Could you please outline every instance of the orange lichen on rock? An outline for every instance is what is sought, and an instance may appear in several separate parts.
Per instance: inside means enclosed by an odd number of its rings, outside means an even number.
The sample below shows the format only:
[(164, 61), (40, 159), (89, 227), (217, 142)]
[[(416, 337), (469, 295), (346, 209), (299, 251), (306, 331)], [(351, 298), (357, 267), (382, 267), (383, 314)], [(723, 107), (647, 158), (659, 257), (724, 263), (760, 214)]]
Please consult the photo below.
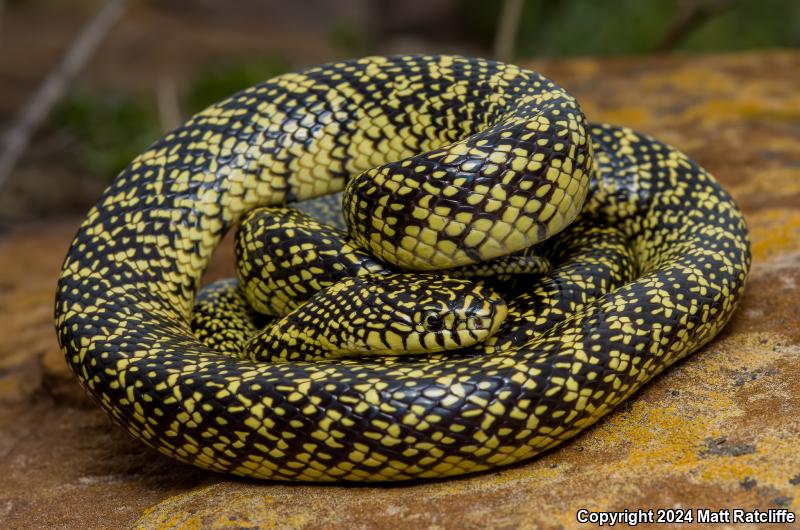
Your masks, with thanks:
[[(777, 208), (764, 211), (749, 217), (749, 226), (751, 233), (753, 258), (756, 262), (779, 256), (798, 252), (797, 242), (800, 238), (800, 209), (787, 209)], [(800, 189), (794, 193), (800, 194)], [(800, 185), (800, 179), (796, 180)], [(796, 254), (795, 258), (800, 259)]]

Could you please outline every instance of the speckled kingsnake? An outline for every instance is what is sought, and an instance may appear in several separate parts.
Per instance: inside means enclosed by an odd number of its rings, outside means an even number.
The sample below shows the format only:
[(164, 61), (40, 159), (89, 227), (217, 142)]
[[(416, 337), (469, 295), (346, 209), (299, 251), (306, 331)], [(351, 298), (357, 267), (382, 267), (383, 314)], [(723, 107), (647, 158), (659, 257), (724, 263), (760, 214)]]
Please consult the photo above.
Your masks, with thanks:
[[(666, 367), (707, 343), (726, 324), (741, 297), (751, 257), (743, 218), (729, 196), (709, 174), (673, 148), (625, 129), (604, 125), (588, 126), (575, 101), (548, 79), (507, 64), (449, 56), (395, 56), (336, 63), (276, 78), (248, 89), (204, 111), (151, 146), (117, 177), (81, 226), (65, 261), (56, 296), (56, 323), (60, 344), (82, 384), (108, 413), (138, 439), (174, 458), (221, 472), (284, 480), (394, 480), (462, 474), (517, 462), (552, 447), (595, 422)], [(509, 313), (498, 332), (477, 348), (459, 354), (309, 362), (250, 362), (218, 354), (193, 336), (189, 319), (202, 272), (223, 233), (257, 205), (279, 205), (339, 191), (350, 180), (343, 211), (355, 228), (350, 236), (382, 259), (407, 268), (429, 269), (474, 262), (513, 252), (547, 238), (581, 214), (565, 231), (538, 246), (554, 267), (541, 281), (500, 285)], [(206, 299), (231, 295), (224, 290), (207, 293)]]

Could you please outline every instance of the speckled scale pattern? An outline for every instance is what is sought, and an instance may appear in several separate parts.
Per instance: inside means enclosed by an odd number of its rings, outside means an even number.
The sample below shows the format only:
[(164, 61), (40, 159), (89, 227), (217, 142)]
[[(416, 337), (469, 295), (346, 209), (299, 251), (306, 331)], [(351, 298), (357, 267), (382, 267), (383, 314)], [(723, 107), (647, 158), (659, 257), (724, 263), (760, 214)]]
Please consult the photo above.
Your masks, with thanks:
[[(521, 344), (534, 335), (543, 332), (602, 295), (634, 278), (635, 260), (624, 235), (617, 229), (594, 220), (581, 218), (546, 249), (539, 249), (548, 254), (559, 266), (545, 278), (531, 278), (529, 269), (515, 273), (504, 268), (491, 266), (496, 260), (443, 271), (452, 278), (455, 271), (477, 280), (485, 275), (497, 292), (501, 292), (510, 305), (509, 316), (484, 346), (474, 349), (485, 353)], [(257, 358), (282, 358), (274, 351), (281, 351), (284, 356), (291, 353), (284, 348), (289, 335), (280, 338), (280, 343), (260, 344), (263, 338), (286, 333), (281, 327), (291, 320), (320, 320), (315, 308), (304, 308), (284, 324), (274, 319), (264, 324), (253, 310), (243, 311), (245, 295), (236, 280), (213, 282), (201, 290), (194, 310), (201, 318), (193, 318), (193, 330), (200, 340), (212, 341), (220, 331), (231, 340), (214, 348), (218, 351), (229, 350), (235, 355), (252, 355)], [(304, 206), (309, 213), (300, 215), (292, 209), (260, 209), (244, 221), (241, 230), (248, 234), (240, 242), (250, 254), (266, 255), (275, 253), (278, 247), (267, 244), (275, 234), (285, 239), (286, 231), (299, 228), (308, 232), (306, 260), (282, 263), (281, 274), (292, 274), (308, 291), (312, 290), (316, 277), (303, 283), (299, 271), (318, 268), (327, 263), (318, 257), (333, 245), (347, 258), (347, 240), (343, 232), (332, 233), (330, 228), (311, 218), (316, 203)], [(265, 276), (263, 285), (257, 276), (247, 280), (269, 298), (283, 295)], [(337, 271), (327, 270), (325, 277), (332, 277), (337, 281), (371, 273), (356, 267)], [(386, 319), (400, 308), (382, 306), (375, 311), (374, 317)], [(262, 330), (262, 336), (250, 342), (251, 353), (245, 343), (254, 335), (252, 330), (278, 325), (278, 329)], [(339, 290), (342, 297), (337, 306), (345, 305), (355, 293)], [(306, 329), (325, 335), (324, 327), (309, 323)], [(244, 253), (238, 261), (239, 269), (248, 267)], [(245, 322), (249, 332), (233, 334), (231, 328), (242, 329)], [(540, 266), (543, 259), (549, 268), (547, 258), (531, 256)], [(319, 217), (328, 217), (328, 206), (324, 205)], [(313, 346), (314, 340), (307, 332), (304, 338)], [(381, 274), (392, 274), (392, 269), (378, 269)], [(301, 341), (294, 338), (290, 339), (296, 348)], [(439, 360), (445, 357), (434, 355), (430, 359)], [(258, 219), (269, 220), (267, 224), (258, 223)], [(250, 240), (254, 235), (259, 240), (256, 244)], [(303, 296), (297, 306), (309, 299)], [(322, 226), (316, 237), (310, 237)], [(409, 305), (415, 311), (419, 304)], [(416, 274), (405, 274), (410, 279)], [(397, 357), (386, 362), (397, 362)], [(319, 354), (311, 353), (309, 359)]]
[[(261, 314), (282, 317), (293, 311), (319, 291), (347, 278), (366, 275), (400, 273), (399, 269), (377, 259), (350, 240), (346, 231), (319, 222), (313, 215), (330, 218), (326, 204), (319, 212), (305, 213), (295, 208), (275, 207), (258, 208), (252, 211), (242, 220), (236, 235), (236, 273), (249, 306)], [(543, 274), (550, 271), (550, 263), (546, 258), (536, 255), (531, 248), (513, 254), (473, 264), (447, 269), (447, 275), (454, 278), (509, 278), (515, 275)], [(227, 306), (220, 311), (227, 314)], [(241, 317), (232, 315), (235, 320)]]
[(198, 293), (191, 316), (191, 328), (195, 337), (205, 346), (211, 350), (237, 358), (244, 355), (243, 349), (246, 342), (262, 328), (271, 325), (275, 319), (263, 316), (251, 307), (236, 279), (225, 279), (216, 281), (206, 286)]
[(323, 359), (365, 357), (373, 355), (424, 354), (467, 347), (484, 341), (497, 330), (507, 314), (506, 302), (493, 291), (470, 281), (428, 274), (377, 274), (346, 278), (318, 292), (296, 310), (254, 336), (242, 349), (244, 355), (256, 361), (315, 361)]
[(369, 274), (380, 274), (390, 272), (378, 259), (348, 243), (339, 229), (321, 223), (301, 211), (289, 208), (261, 208), (254, 210), (244, 218), (237, 232), (235, 248), (237, 276), (250, 306), (260, 313), (275, 316), (285, 316), (320, 290), (331, 286), (343, 278)]
[(558, 324), (571, 315), (582, 310), (602, 296), (634, 279), (636, 267), (635, 259), (624, 235), (616, 228), (591, 219), (581, 218), (546, 249), (542, 249), (556, 265), (546, 277), (534, 280), (519, 278), (498, 288), (509, 305), (509, 316), (496, 334), (488, 340), (482, 349), (486, 353), (516, 348)]
[[(366, 481), (440, 477), (480, 471), (524, 460), (553, 447), (591, 425), (661, 371), (711, 340), (728, 321), (742, 294), (751, 258), (744, 219), (726, 191), (705, 171), (675, 149), (627, 129), (602, 125), (592, 126), (583, 160), (594, 168), (580, 222), (613, 226), (629, 247), (633, 265), (605, 266), (604, 289), (574, 301), (565, 267), (579, 267), (570, 257), (554, 262), (552, 291), (562, 299), (547, 318), (557, 323), (551, 328), (516, 327), (512, 341), (498, 339), (489, 355), (479, 351), (453, 357), (387, 358), (383, 360), (255, 363), (218, 354), (193, 336), (190, 323), (194, 294), (212, 251), (228, 227), (257, 205), (276, 205), (342, 190), (350, 176), (407, 157), (423, 152), (471, 143), (464, 136), (512, 116), (519, 93), (544, 78), (511, 66), (481, 60), (441, 56), (399, 56), (338, 63), (283, 76), (248, 89), (205, 111), (154, 144), (119, 175), (85, 219), (65, 260), (56, 296), (56, 320), (59, 342), (81, 383), (114, 420), (135, 437), (175, 459), (217, 471), (277, 480)], [(544, 160), (562, 159), (550, 150)], [(536, 307), (536, 286), (529, 307)]]
[[(466, 120), (463, 125), (470, 136), (440, 148), (370, 169), (351, 179), (343, 198), (343, 211), (352, 240), (376, 256), (399, 267), (414, 270), (435, 270), (480, 262), (528, 248), (563, 229), (577, 216), (584, 201), (591, 167), (591, 144), (588, 139), (586, 120), (574, 99), (560, 87), (540, 76), (524, 74), (511, 68), (492, 75), (493, 84), (504, 93), (487, 99), (497, 101), (493, 115), (472, 130)], [(482, 83), (468, 77), (469, 84), (475, 98), (480, 98)]]

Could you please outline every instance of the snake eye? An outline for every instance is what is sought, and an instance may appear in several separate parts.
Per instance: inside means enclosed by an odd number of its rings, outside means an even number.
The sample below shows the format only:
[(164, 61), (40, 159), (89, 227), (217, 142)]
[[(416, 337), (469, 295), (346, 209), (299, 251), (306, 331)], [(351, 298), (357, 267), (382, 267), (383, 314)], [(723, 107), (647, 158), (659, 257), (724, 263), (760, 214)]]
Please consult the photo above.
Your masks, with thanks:
[(443, 330), (443, 321), (442, 316), (438, 313), (429, 313), (424, 316), (423, 323), (427, 331), (436, 332)]

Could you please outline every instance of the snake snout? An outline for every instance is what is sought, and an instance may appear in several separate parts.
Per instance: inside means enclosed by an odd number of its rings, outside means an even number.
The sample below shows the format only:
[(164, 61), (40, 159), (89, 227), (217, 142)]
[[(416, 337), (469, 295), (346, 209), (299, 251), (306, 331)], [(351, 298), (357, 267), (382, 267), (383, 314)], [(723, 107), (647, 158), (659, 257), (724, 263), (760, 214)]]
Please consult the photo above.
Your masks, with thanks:
[(461, 348), (481, 343), (496, 333), (508, 314), (508, 309), (506, 303), (498, 294), (485, 288), (475, 287), (474, 291), (461, 299), (463, 306), (454, 306), (450, 308), (453, 325), (443, 331), (441, 340), (447, 345), (447, 349)]
[[(392, 282), (399, 282), (407, 296), (395, 296), (394, 292), (382, 295), (388, 327), (399, 330), (405, 328), (401, 342), (393, 353), (431, 353), (470, 347), (484, 341), (497, 331), (508, 313), (505, 301), (495, 292), (481, 285), (464, 280), (427, 274), (414, 274), (390, 276), (371, 280), (385, 286)], [(416, 293), (413, 300), (407, 298), (408, 293)], [(392, 321), (400, 324), (393, 326)]]

